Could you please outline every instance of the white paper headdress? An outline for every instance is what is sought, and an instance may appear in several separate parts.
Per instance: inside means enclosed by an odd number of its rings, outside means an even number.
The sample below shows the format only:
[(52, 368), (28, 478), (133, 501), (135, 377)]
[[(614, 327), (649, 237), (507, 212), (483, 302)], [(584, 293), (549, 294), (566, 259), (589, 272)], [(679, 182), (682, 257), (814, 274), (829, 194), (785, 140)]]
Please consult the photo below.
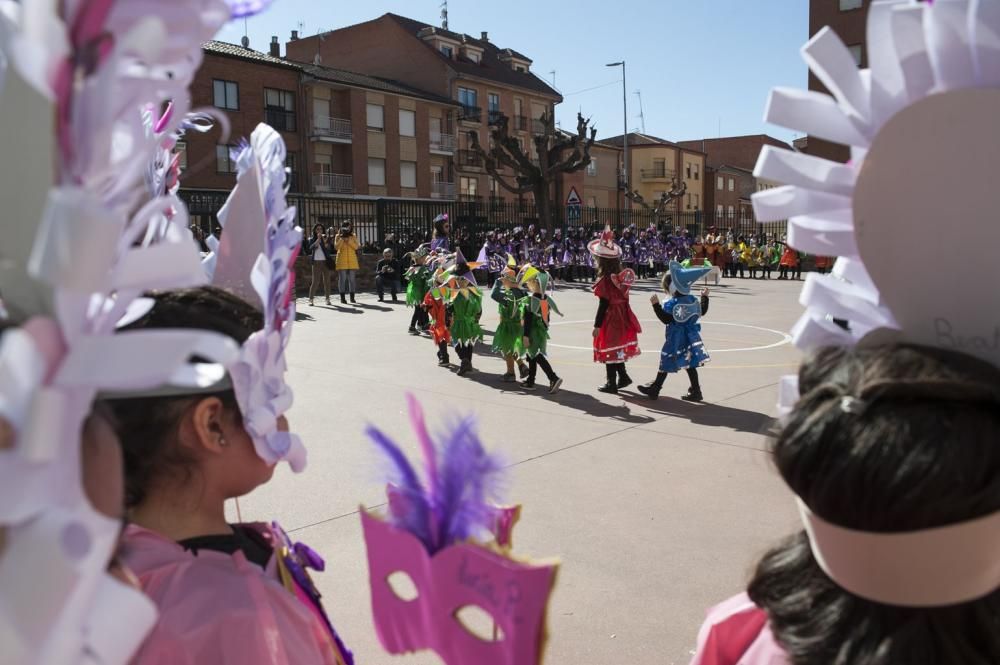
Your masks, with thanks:
[(280, 134), (266, 124), (260, 124), (252, 133), (249, 143), (236, 150), (237, 184), (218, 216), (224, 232), (216, 250), (203, 261), (213, 285), (229, 290), (263, 311), (264, 327), (250, 336), (243, 345), (238, 361), (228, 369), (247, 430), (261, 459), (273, 464), (285, 459), (296, 473), (302, 471), (306, 463), (306, 450), (299, 437), (293, 433), (279, 431), (277, 421), (292, 405), (292, 391), (284, 380), (286, 365), (284, 353), (289, 341), (295, 316), (294, 283), (294, 264), (301, 245), (302, 231), (295, 223), (296, 209), (287, 205), (286, 196), (287, 187), (286, 148)]
[[(94, 510), (82, 486), (80, 431), (97, 391), (143, 389), (190, 376), (182, 370), (194, 354), (228, 365), (238, 350), (225, 336), (189, 330), (134, 331), (115, 335), (116, 323), (135, 297), (145, 290), (190, 286), (204, 281), (182, 203), (166, 189), (153, 198), (142, 188), (142, 177), (159, 139), (145, 128), (142, 111), (175, 100), (174, 116), (160, 122), (160, 131), (171, 132), (185, 113), (186, 90), (201, 59), (201, 46), (230, 15), (222, 0), (60, 2), (48, 0), (0, 1), (0, 155), (18, 155), (18, 168), (6, 169), (0, 188), (7, 220), (0, 252), (0, 289), (14, 319), (25, 325), (5, 331), (0, 341), (0, 415), (16, 429), (15, 447), (0, 452), (0, 524), (7, 540), (0, 561), (0, 636), (5, 662), (115, 665), (127, 662), (155, 620), (155, 608), (144, 595), (113, 580), (106, 571), (121, 523)], [(154, 232), (150, 230), (168, 208), (174, 214)]]
[[(771, 93), (764, 120), (851, 147), (851, 161), (845, 165), (769, 146), (762, 150), (754, 174), (788, 184), (752, 196), (759, 221), (788, 220), (788, 244), (801, 251), (839, 257), (831, 275), (809, 275), (800, 298), (807, 311), (792, 330), (796, 345), (806, 350), (826, 345), (852, 345), (876, 330), (892, 330), (892, 339), (964, 352), (1000, 366), (1000, 291), (989, 273), (1000, 238), (1000, 225), (995, 223), (995, 162), (1000, 146), (1000, 3), (995, 0), (881, 0), (870, 4), (867, 31), (869, 69), (859, 71), (849, 50), (829, 28), (822, 29), (802, 48), (803, 58), (832, 95), (779, 88)], [(803, 515), (816, 557), (831, 578), (858, 595), (889, 604), (923, 606), (965, 602), (1000, 587), (1000, 514), (949, 528), (905, 534), (906, 546), (917, 544), (935, 557), (900, 559), (900, 534), (858, 533), (828, 523), (804, 509)], [(939, 271), (939, 249), (931, 239), (961, 224), (975, 225), (977, 241), (963, 247), (962, 270)], [(780, 409), (787, 414), (799, 396), (794, 377), (784, 377), (780, 392)], [(992, 555), (984, 558), (949, 556), (948, 544), (968, 547), (972, 539)], [(892, 569), (897, 576), (890, 585), (881, 573)], [(926, 585), (929, 564), (938, 583)], [(953, 277), (963, 272), (969, 278), (960, 285)]]

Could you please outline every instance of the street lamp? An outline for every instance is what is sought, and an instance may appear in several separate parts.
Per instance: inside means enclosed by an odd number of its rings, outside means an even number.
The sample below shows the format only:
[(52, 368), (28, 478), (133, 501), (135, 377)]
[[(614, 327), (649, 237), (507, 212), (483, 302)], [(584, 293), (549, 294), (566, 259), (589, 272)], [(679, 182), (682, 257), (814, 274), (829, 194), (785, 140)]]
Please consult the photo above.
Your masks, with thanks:
[(623, 125), (624, 129), (623, 140), (624, 149), (623, 156), (623, 178), (626, 195), (623, 202), (626, 208), (629, 208), (628, 189), (629, 170), (628, 153), (628, 141), (627, 98), (626, 87), (625, 60), (606, 64), (607, 67), (616, 67), (621, 66), (622, 70), (623, 98)]

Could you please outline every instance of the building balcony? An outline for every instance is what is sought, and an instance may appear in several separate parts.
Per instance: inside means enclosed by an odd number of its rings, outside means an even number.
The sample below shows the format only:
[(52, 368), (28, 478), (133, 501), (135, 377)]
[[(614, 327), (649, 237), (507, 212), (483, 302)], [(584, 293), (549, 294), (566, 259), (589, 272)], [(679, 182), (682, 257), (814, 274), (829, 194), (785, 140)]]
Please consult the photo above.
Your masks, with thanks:
[(475, 106), (470, 106), (462, 105), (458, 112), (458, 119), (461, 121), (480, 123), (482, 118), (482, 108)]
[(506, 117), (501, 111), (497, 110), (488, 110), (488, 125), (493, 126), (500, 124), (501, 119)]
[(546, 130), (546, 125), (542, 120), (538, 119), (532, 119), (531, 123), (532, 125), (532, 133), (539, 135), (543, 135)]
[(472, 150), (458, 150), (456, 156), (456, 163), (459, 168), (482, 168), (483, 164), (481, 156), (476, 152)]
[(654, 181), (669, 181), (675, 177), (675, 172), (664, 168), (652, 168), (648, 169), (641, 169), (640, 172), (641, 181), (645, 182)]
[(294, 112), (281, 109), (269, 108), (265, 108), (265, 123), (278, 131), (285, 132), (296, 132), (296, 117)]
[(434, 153), (453, 154), (457, 146), (456, 135), (430, 131), (430, 143), (429, 150)]
[(352, 124), (350, 120), (346, 119), (327, 117), (314, 117), (311, 138), (320, 141), (340, 143), (352, 143)]
[(315, 191), (321, 193), (346, 194), (354, 194), (353, 176), (349, 174), (336, 174), (324, 173), (322, 174), (314, 174), (313, 179), (313, 186)]
[(528, 125), (528, 118), (523, 115), (515, 115), (513, 118), (514, 122), (513, 123), (515, 131), (527, 131)]
[(451, 182), (438, 181), (436, 182), (432, 182), (431, 197), (433, 198), (455, 200), (457, 192), (455, 183)]

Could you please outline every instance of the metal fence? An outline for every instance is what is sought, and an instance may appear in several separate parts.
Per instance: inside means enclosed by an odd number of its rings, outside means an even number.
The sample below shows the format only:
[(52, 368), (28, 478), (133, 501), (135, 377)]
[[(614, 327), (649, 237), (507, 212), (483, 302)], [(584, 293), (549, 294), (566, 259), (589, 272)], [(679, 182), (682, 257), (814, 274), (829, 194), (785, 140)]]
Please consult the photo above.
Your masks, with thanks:
[[(445, 200), (363, 199), (291, 193), (288, 197), (289, 204), (297, 207), (298, 223), (309, 234), (316, 224), (337, 228), (346, 220), (352, 221), (360, 242), (371, 250), (381, 247), (389, 233), (405, 246), (430, 240), (432, 221), (438, 214), (447, 213), (451, 222), (453, 238), (468, 256), (477, 254), (486, 234), (492, 230), (510, 231), (517, 227), (538, 226), (539, 222), (533, 203), (493, 199), (462, 201)], [(641, 231), (655, 225), (659, 230), (685, 228), (693, 237), (713, 231), (724, 232), (730, 230), (737, 236), (768, 235), (780, 238), (785, 234), (786, 222), (757, 223), (750, 215), (716, 215), (710, 211), (687, 211), (656, 214), (652, 211), (639, 208), (626, 209), (553, 206), (554, 226), (568, 231), (583, 227), (589, 234), (609, 225), (619, 233), (632, 224)], [(216, 215), (228, 196), (225, 191), (181, 190), (180, 195), (187, 205), (193, 222), (208, 232), (213, 231), (218, 224)]]

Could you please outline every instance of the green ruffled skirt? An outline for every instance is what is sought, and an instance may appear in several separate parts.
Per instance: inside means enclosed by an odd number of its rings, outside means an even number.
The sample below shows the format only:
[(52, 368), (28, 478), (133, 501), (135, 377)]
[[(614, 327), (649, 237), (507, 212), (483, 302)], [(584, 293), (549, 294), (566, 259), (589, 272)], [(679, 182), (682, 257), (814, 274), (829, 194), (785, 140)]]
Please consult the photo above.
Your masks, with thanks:
[(549, 330), (540, 316), (534, 316), (529, 332), (530, 342), (528, 346), (525, 350), (526, 355), (530, 358), (540, 355), (545, 355), (547, 350), (547, 343), (549, 339)]
[(492, 349), (498, 353), (505, 357), (513, 355), (519, 357), (523, 356), (525, 351), (522, 338), (523, 336), (523, 327), (519, 320), (501, 320), (497, 327), (493, 337)]

